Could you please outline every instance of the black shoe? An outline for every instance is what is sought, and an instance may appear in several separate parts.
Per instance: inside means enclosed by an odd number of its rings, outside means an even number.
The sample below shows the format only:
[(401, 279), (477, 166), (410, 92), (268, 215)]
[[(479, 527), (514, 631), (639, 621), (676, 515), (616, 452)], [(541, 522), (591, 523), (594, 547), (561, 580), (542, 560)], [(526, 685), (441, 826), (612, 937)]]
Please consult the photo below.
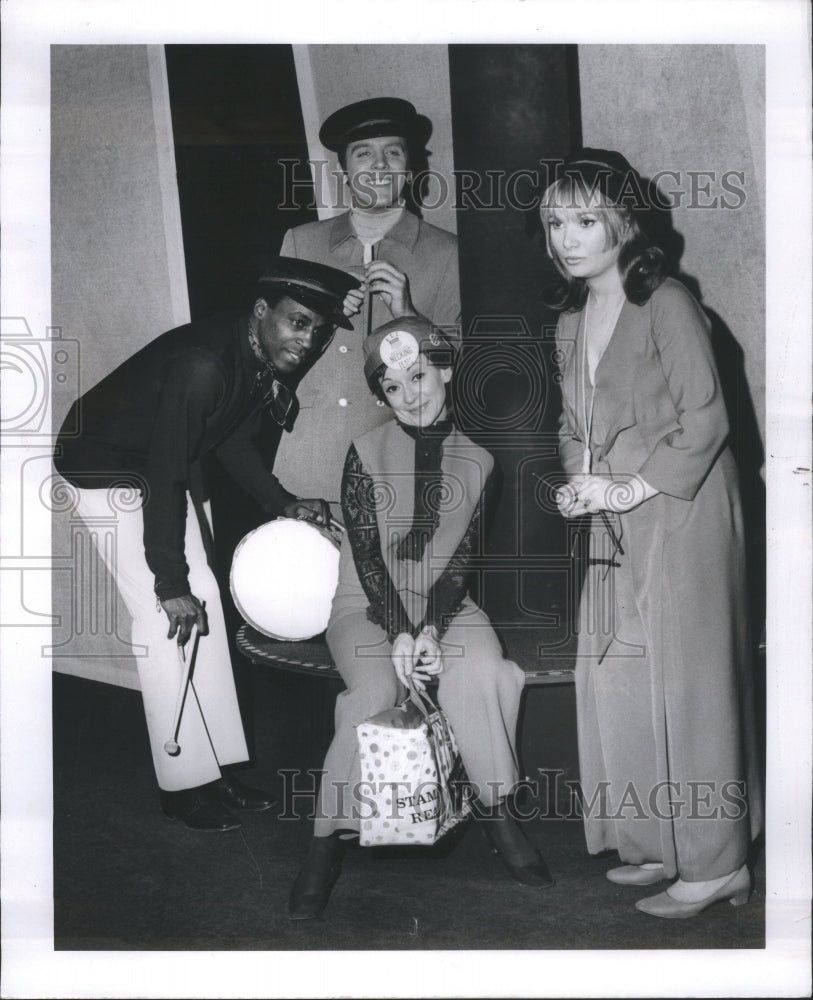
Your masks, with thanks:
[(175, 792), (160, 791), (161, 808), (168, 818), (181, 820), (187, 828), (202, 832), (223, 832), (240, 828), (241, 822), (225, 809), (217, 799), (212, 783)]
[[(519, 884), (537, 888), (549, 887), (555, 884), (546, 863), (537, 850), (530, 845), (512, 817), (502, 813), (490, 819), (486, 819), (482, 828), (484, 836), (493, 853), (499, 856), (510, 877)], [(536, 860), (523, 863), (515, 863), (522, 855), (527, 855), (529, 846), (535, 856)]]
[(288, 915), (291, 920), (306, 920), (320, 917), (328, 902), (332, 889), (339, 877), (344, 850), (344, 846), (336, 833), (328, 837), (314, 837), (306, 859), (295, 881), (290, 894)]
[(215, 792), (219, 801), (222, 805), (231, 809), (257, 812), (267, 810), (278, 803), (278, 799), (269, 793), (246, 786), (231, 773), (227, 771), (223, 771), (220, 779), (214, 783)]

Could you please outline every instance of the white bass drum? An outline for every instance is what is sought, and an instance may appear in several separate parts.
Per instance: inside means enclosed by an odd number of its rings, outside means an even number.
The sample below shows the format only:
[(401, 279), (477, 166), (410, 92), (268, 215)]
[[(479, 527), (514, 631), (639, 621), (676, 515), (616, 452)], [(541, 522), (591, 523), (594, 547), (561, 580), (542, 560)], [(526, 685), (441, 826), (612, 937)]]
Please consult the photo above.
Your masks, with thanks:
[(302, 520), (279, 518), (257, 528), (244, 537), (235, 550), (230, 573), (230, 590), (236, 606), (245, 620), (259, 632), (274, 639), (293, 641), (308, 639), (324, 631), (328, 623), (332, 601), (338, 583), (339, 543), (331, 532)]

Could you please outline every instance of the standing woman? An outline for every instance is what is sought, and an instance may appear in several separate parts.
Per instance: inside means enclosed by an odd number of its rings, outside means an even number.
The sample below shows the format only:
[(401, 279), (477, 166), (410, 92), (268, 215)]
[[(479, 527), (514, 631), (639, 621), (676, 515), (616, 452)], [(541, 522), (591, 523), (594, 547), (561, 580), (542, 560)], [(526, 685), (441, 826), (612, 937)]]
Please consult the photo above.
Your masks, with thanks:
[(437, 700), (446, 713), (477, 798), (476, 813), (485, 820), (484, 833), (515, 882), (539, 888), (553, 884), (547, 866), (512, 817), (509, 797), (518, 778), (514, 739), (524, 674), (516, 664), (504, 658), (488, 618), (468, 596), (469, 563), (481, 550), (482, 520), (492, 478), (493, 458), (454, 427), (447, 410), (447, 386), (452, 376), (453, 348), (425, 319), (403, 318), (387, 323), (364, 341), (364, 372), (372, 391), (387, 403), (395, 419), (357, 438), (348, 450), (342, 485), (342, 505), (347, 531), (341, 550), (339, 577), (326, 639), (347, 689), (337, 697), (335, 735), (326, 756), (312, 844), (291, 892), (289, 914), (293, 920), (319, 917), (340, 871), (343, 843), (369, 811), (363, 789), (355, 727), (377, 713), (393, 708), (403, 697), (408, 679), (421, 688), (430, 677), (438, 678)]
[(576, 681), (580, 764), (588, 852), (617, 851), (623, 864), (606, 873), (617, 884), (642, 886), (678, 877), (664, 892), (635, 902), (640, 911), (667, 918), (692, 917), (718, 900), (746, 903), (752, 885), (746, 858), (751, 840), (762, 828), (748, 667), (742, 515), (734, 460), (727, 444), (728, 422), (704, 313), (683, 285), (665, 276), (665, 256), (645, 238), (638, 220), (645, 208), (641, 178), (618, 152), (586, 148), (568, 160), (542, 198), (541, 213), (549, 253), (564, 280), (548, 304), (561, 312), (556, 335), (562, 361), (561, 457), (570, 482), (556, 496), (565, 517), (591, 515), (591, 555), (581, 601)]

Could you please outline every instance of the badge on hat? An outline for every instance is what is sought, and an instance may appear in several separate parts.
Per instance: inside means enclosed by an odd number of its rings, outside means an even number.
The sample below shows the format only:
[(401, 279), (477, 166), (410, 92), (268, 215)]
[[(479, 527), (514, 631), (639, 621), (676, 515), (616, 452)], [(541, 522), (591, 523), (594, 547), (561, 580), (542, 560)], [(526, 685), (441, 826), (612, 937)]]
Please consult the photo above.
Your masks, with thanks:
[(394, 330), (387, 334), (380, 344), (379, 351), (382, 362), (389, 368), (403, 370), (409, 369), (419, 357), (419, 345), (417, 340), (410, 332), (402, 330)]

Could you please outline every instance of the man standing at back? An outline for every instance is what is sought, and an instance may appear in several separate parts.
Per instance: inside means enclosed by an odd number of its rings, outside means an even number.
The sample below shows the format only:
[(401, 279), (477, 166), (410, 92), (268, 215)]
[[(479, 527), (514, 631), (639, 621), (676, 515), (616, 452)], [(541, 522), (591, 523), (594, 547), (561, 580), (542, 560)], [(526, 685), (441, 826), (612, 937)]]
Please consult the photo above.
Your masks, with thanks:
[(291, 432), (282, 434), (275, 467), (292, 490), (306, 496), (324, 496), (338, 502), (343, 462), (351, 440), (389, 418), (388, 409), (371, 395), (363, 374), (362, 341), (367, 333), (393, 318), (419, 315), (442, 327), (451, 341), (459, 344), (460, 300), (456, 237), (424, 221), (408, 206), (413, 170), (424, 158), (432, 124), (408, 101), (390, 97), (365, 100), (336, 110), (322, 125), (319, 136), (323, 146), (337, 153), (351, 202), (350, 210), (331, 219), (306, 224), (286, 232), (281, 251), (283, 255), (314, 260), (348, 272), (363, 280), (366, 301), (352, 320), (353, 330), (338, 331), (324, 361), (307, 373), (297, 389), (300, 409)]

